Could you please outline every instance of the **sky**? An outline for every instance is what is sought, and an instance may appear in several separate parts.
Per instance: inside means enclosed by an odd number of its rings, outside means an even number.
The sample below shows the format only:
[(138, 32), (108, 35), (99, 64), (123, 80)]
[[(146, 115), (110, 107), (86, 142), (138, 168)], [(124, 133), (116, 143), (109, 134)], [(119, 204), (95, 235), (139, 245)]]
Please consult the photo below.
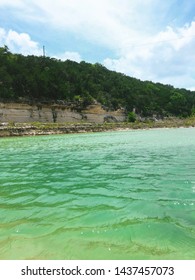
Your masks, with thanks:
[(178, 88), (186, 88), (195, 91), (195, 0), (54, 0), (0, 0), (0, 46), (7, 45), (11, 52), (26, 55), (43, 55), (43, 46), (45, 46), (46, 56), (52, 57), (63, 60), (70, 59), (78, 62), (83, 61), (94, 63), (100, 63), (109, 69), (140, 79), (172, 85)]

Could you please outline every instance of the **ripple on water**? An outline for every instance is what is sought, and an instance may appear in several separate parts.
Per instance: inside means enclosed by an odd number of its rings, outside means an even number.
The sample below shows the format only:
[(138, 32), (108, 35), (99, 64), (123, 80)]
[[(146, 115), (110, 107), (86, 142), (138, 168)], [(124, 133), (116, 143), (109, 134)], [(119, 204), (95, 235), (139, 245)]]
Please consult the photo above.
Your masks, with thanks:
[(1, 217), (0, 230), (0, 259), (195, 259), (195, 253), (195, 175), (194, 171), (195, 159), (195, 129), (162, 129), (160, 130), (116, 132), (75, 135), (60, 135), (41, 137), (8, 138), (0, 139), (0, 213)]

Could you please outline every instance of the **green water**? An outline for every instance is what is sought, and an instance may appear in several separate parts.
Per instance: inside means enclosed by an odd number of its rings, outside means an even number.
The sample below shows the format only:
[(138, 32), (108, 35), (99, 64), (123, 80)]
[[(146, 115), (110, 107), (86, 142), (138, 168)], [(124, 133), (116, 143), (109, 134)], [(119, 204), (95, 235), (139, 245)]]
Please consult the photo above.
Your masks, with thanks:
[(0, 138), (0, 259), (195, 259), (195, 128), (182, 129), (163, 129), (85, 134), (45, 136), (36, 137)]

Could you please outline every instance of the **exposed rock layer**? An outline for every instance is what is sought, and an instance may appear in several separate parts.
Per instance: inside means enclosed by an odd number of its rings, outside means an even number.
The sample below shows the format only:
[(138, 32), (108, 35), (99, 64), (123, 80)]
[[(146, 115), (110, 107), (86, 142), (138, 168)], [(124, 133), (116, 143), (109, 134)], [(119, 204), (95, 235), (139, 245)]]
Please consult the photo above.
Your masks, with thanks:
[(58, 123), (71, 122), (79, 122), (83, 120), (88, 121), (86, 122), (102, 123), (106, 121), (109, 122), (121, 122), (126, 120), (126, 116), (123, 110), (111, 111), (107, 111), (103, 109), (101, 105), (97, 104), (88, 106), (85, 110), (79, 110), (74, 105), (74, 108), (70, 106), (53, 104), (51, 105), (41, 105), (43, 104), (32, 105), (21, 103), (0, 103), (0, 123), (5, 122), (28, 123), (37, 122), (50, 123), (54, 122)]

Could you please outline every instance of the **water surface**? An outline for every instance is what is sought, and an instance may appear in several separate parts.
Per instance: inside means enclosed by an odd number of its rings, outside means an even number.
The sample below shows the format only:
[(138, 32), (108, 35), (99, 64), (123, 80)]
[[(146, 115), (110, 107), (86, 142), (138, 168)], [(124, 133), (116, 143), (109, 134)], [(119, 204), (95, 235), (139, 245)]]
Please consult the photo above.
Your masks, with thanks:
[(195, 259), (195, 128), (163, 129), (64, 135), (12, 138), (0, 138), (0, 259)]

